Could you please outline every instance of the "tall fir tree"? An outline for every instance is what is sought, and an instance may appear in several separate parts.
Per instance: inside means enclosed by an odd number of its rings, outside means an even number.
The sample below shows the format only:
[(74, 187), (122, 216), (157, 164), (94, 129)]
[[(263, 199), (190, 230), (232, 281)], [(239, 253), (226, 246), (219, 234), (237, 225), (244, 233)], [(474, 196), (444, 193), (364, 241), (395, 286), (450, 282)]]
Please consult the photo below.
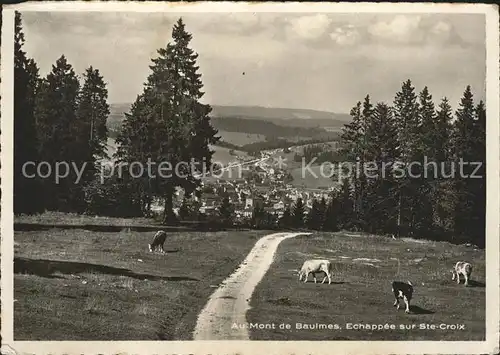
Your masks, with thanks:
[[(154, 134), (156, 127), (153, 115), (153, 110), (144, 94), (137, 96), (136, 100), (132, 105), (129, 113), (125, 113), (125, 119), (123, 123), (121, 131), (116, 140), (118, 148), (115, 154), (115, 169), (118, 169), (121, 164), (129, 164), (129, 169), (125, 169), (119, 182), (120, 184), (125, 185), (134, 192), (129, 198), (135, 200), (141, 207), (141, 211), (149, 212), (155, 191), (158, 191), (157, 187), (159, 179), (151, 176), (144, 170), (141, 175), (140, 169), (130, 169), (131, 164), (138, 161), (142, 164), (147, 164), (148, 158), (154, 161), (155, 153), (160, 149), (159, 142), (155, 142), (154, 138)], [(151, 175), (158, 174), (153, 170)]]
[(362, 118), (361, 123), (361, 130), (362, 134), (359, 141), (360, 149), (360, 155), (357, 160), (357, 164), (355, 176), (356, 176), (356, 182), (354, 185), (354, 202), (356, 217), (356, 222), (359, 228), (363, 230), (367, 228), (368, 224), (366, 212), (368, 208), (366, 199), (368, 186), (368, 182), (366, 170), (369, 159), (367, 148), (369, 141), (367, 133), (369, 125), (373, 118), (374, 110), (373, 104), (369, 95), (367, 95), (363, 101), (361, 115)]
[[(477, 159), (475, 148), (477, 144), (475, 140), (477, 136), (475, 132), (476, 125), (475, 121), (476, 115), (471, 87), (467, 86), (462, 97), (458, 108), (455, 114), (456, 119), (454, 123), (453, 140), (453, 145), (454, 163), (456, 164), (454, 181), (454, 192), (456, 196), (456, 203), (454, 207), (454, 231), (456, 237), (463, 237), (474, 232), (473, 229), (474, 217), (476, 212), (473, 202), (474, 198), (475, 188), (473, 181), (469, 177), (473, 172), (473, 166), (469, 165), (471, 162), (475, 162)], [(463, 165), (461, 169), (459, 167), (461, 162), (467, 163), (467, 165)]]
[(477, 169), (476, 171), (472, 171), (468, 187), (470, 191), (471, 203), (473, 207), (473, 213), (471, 217), (471, 226), (472, 230), (469, 232), (472, 237), (475, 244), (484, 248), (485, 244), (486, 212), (486, 109), (483, 101), (480, 101), (475, 109), (474, 135), (475, 139), (474, 152), (475, 159), (473, 162), (473, 170)]
[(394, 227), (394, 219), (397, 214), (397, 201), (394, 200), (397, 190), (397, 184), (392, 173), (394, 165), (397, 159), (397, 146), (396, 127), (393, 114), (389, 106), (383, 103), (378, 103), (375, 107), (370, 120), (367, 124), (367, 145), (366, 152), (368, 161), (375, 163), (376, 171), (367, 171), (370, 175), (366, 185), (365, 199), (367, 206), (365, 213), (366, 226), (365, 230), (372, 232), (383, 231), (383, 232)]
[(232, 226), (232, 225), (234, 221), (234, 211), (233, 206), (232, 206), (228, 197), (224, 197), (222, 200), (221, 204), (219, 207), (218, 211), (221, 223), (225, 226)]
[[(432, 199), (434, 214), (433, 220), (436, 233), (443, 234), (453, 231), (454, 221), (453, 215), (456, 197), (453, 186), (453, 181), (444, 177), (452, 171), (451, 161), (452, 157), (452, 148), (451, 144), (452, 132), (452, 123), (453, 115), (451, 106), (445, 96), (439, 104), (436, 115), (436, 124), (432, 127), (428, 127), (428, 130), (433, 130), (432, 136), (433, 141), (430, 149), (428, 152), (429, 156), (434, 158), (439, 165), (438, 178), (435, 184)], [(424, 134), (430, 134), (427, 130)]]
[(359, 229), (360, 225), (357, 219), (358, 217), (353, 208), (354, 204), (352, 189), (352, 187), (348, 180), (349, 179), (343, 179), (341, 183), (340, 189), (337, 193), (335, 197), (336, 203), (337, 205), (334, 211), (338, 211), (338, 215), (337, 219), (338, 223), (338, 227), (341, 229)]
[[(211, 125), (209, 115), (211, 107), (200, 102), (203, 96), (201, 79), (196, 62), (198, 56), (189, 46), (192, 36), (187, 32), (183, 20), (179, 19), (172, 29), (172, 43), (158, 50), (158, 57), (152, 60), (151, 71), (143, 93), (136, 102), (134, 110), (145, 113), (138, 117), (133, 117), (136, 113), (131, 111), (124, 126), (138, 126), (143, 129), (144, 133), (135, 134), (130, 132), (130, 128), (126, 129), (120, 138), (120, 143), (125, 144), (120, 153), (122, 159), (129, 160), (137, 151), (142, 159), (150, 158), (157, 162), (169, 162), (170, 166), (180, 168), (167, 176), (159, 177), (156, 167), (156, 179), (147, 185), (152, 187), (152, 194), (164, 199), (164, 224), (174, 221), (173, 206), (173, 194), (176, 186), (180, 186), (188, 193), (199, 187), (200, 181), (186, 163), (193, 161), (200, 172), (211, 164), (212, 152), (209, 145), (217, 142), (216, 131)], [(144, 137), (141, 142), (136, 137)], [(125, 136), (131, 133), (131, 137)]]
[[(36, 100), (35, 115), (37, 126), (40, 159), (50, 164), (53, 172), (57, 162), (65, 162), (69, 164), (79, 160), (79, 148), (75, 143), (74, 133), (77, 122), (76, 118), (77, 100), (79, 89), (79, 81), (72, 67), (63, 54), (52, 67), (52, 70), (42, 82)], [(44, 181), (45, 202), (47, 203), (47, 209), (64, 211), (81, 212), (83, 197), (81, 193), (81, 187), (77, 185), (73, 176), (69, 176), (56, 183), (50, 179)]]
[(326, 217), (328, 205), (327, 201), (325, 197), (322, 197), (319, 204), (319, 208), (322, 213), (321, 214), (320, 228), (318, 229), (323, 229)]
[(335, 232), (339, 230), (340, 218), (341, 218), (338, 200), (338, 196), (336, 195), (332, 196), (326, 205), (322, 229), (326, 231)]
[[(361, 159), (364, 155), (365, 131), (366, 125), (364, 121), (366, 117), (362, 114), (363, 110), (363, 105), (359, 100), (356, 105), (351, 109), (350, 114), (352, 118), (351, 123), (344, 125), (342, 132), (341, 139), (342, 145), (341, 154), (346, 157), (347, 161), (348, 162), (356, 167), (356, 164), (360, 163)], [(364, 176), (360, 176), (356, 173), (350, 175), (354, 188), (354, 210), (357, 212), (361, 210), (362, 194), (361, 194), (364, 181)], [(366, 107), (369, 101), (369, 96), (367, 96), (364, 101), (365, 111), (366, 113)], [(345, 169), (344, 173), (348, 170), (342, 164), (341, 169)]]
[(87, 185), (93, 180), (97, 178), (97, 174), (100, 168), (101, 159), (108, 158), (106, 151), (108, 132), (106, 124), (110, 111), (107, 101), (108, 92), (104, 81), (98, 70), (90, 66), (83, 75), (84, 83), (78, 95), (78, 104), (76, 114), (76, 121), (73, 127), (74, 146), (79, 154), (77, 164), (79, 166), (86, 166), (79, 184), (85, 195)]
[(83, 75), (84, 83), (79, 94), (78, 101), (77, 115), (78, 125), (75, 134), (77, 140), (82, 141), (77, 145), (89, 149), (84, 154), (93, 162), (97, 159), (108, 158), (106, 151), (107, 140), (108, 136), (108, 130), (106, 125), (107, 119), (110, 113), (110, 107), (107, 102), (108, 92), (103, 78), (98, 70), (90, 66)]
[(419, 144), (420, 124), (419, 107), (418, 100), (414, 87), (409, 79), (403, 83), (400, 91), (396, 93), (393, 105), (393, 109), (397, 129), (398, 145), (398, 158), (404, 170), (403, 176), (398, 178), (398, 191), (397, 234), (407, 234), (412, 232), (415, 218), (415, 207), (418, 203), (418, 185), (407, 173), (408, 167), (412, 162), (417, 161), (421, 158), (420, 143)]
[(361, 156), (362, 152), (361, 150), (362, 148), (360, 143), (363, 138), (363, 125), (361, 113), (362, 104), (358, 101), (356, 105), (351, 109), (350, 114), (352, 121), (349, 123), (344, 125), (341, 136), (342, 146), (341, 151), (348, 161), (355, 162), (357, 158)]
[(44, 200), (42, 195), (41, 182), (37, 176), (31, 177), (35, 172), (30, 170), (34, 166), (24, 166), (28, 162), (38, 163), (38, 145), (35, 116), (35, 101), (39, 85), (39, 70), (34, 60), (27, 57), (26, 52), (22, 50), (25, 42), (20, 12), (15, 11), (14, 70), (14, 214), (22, 213), (31, 214), (44, 211)]
[(325, 210), (323, 210), (323, 206), (321, 202), (316, 199), (314, 199), (310, 210), (306, 218), (306, 225), (308, 229), (316, 230), (320, 230), (322, 227), (322, 222), (323, 224)]
[(295, 203), (293, 208), (292, 217), (292, 222), (294, 227), (299, 228), (303, 227), (304, 225), (305, 211), (305, 207), (302, 198), (299, 197)]
[(370, 120), (367, 124), (366, 141), (367, 141), (365, 151), (367, 161), (371, 161), (376, 162), (378, 167), (382, 167), (382, 162), (387, 166), (392, 165), (395, 161), (397, 157), (397, 139), (396, 134), (397, 132), (394, 117), (390, 108), (390, 107), (383, 103), (377, 103), (370, 116)]
[(446, 143), (438, 140), (443, 132), (438, 131), (438, 122), (434, 102), (427, 86), (419, 94), (419, 121), (420, 123), (418, 141), (415, 145), (417, 150), (414, 155), (414, 159), (423, 165), (415, 169), (418, 177), (411, 177), (414, 194), (413, 199), (414, 203), (413, 214), (412, 229), (415, 235), (422, 237), (428, 237), (433, 230), (434, 220), (434, 210), (435, 204), (433, 200), (435, 197), (436, 178), (439, 173), (437, 163), (444, 155), (440, 148), (443, 148)]
[(292, 227), (293, 223), (293, 218), (290, 206), (286, 206), (284, 211), (283, 214), (279, 220), (279, 224), (280, 228), (288, 228)]

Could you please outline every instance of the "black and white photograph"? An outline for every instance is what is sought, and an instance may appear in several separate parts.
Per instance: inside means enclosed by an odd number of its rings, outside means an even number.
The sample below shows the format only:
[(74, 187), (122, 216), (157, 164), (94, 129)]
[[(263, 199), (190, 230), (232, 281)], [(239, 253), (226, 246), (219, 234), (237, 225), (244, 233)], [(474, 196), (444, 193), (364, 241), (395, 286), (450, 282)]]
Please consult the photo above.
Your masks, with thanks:
[[(498, 7), (489, 5), (373, 4), (297, 4), (206, 4), (72, 3), (45, 6), (29, 3), (4, 6), (2, 24), (2, 180), (2, 352), (19, 354), (47, 347), (51, 353), (81, 353), (87, 342), (102, 342), (107, 352), (193, 351), (212, 353), (212, 347), (197, 341), (219, 341), (219, 351), (264, 353), (268, 343), (281, 353), (329, 353), (334, 345), (351, 353), (408, 353), (416, 340), (424, 353), (496, 353), (499, 348), (498, 198), (499, 160), (499, 34)], [(226, 341), (266, 341), (253, 348)], [(318, 350), (311, 349), (294, 341), (318, 341)], [(126, 341), (138, 342), (137, 348), (113, 347)], [(150, 351), (141, 342), (156, 344)]]

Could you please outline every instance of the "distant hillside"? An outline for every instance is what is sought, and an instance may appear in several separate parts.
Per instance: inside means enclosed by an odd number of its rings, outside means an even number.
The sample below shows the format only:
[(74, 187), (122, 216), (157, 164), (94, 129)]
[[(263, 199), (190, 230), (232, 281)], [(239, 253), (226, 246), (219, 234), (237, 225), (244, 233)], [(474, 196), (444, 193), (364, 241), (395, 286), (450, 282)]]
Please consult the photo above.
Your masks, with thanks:
[(255, 106), (229, 106), (211, 105), (212, 109), (212, 115), (219, 117), (233, 117), (250, 118), (273, 119), (284, 119), (288, 120), (292, 119), (307, 120), (312, 120), (316, 119), (325, 120), (329, 120), (333, 119), (338, 120), (349, 120), (349, 115), (309, 109), (274, 108)]
[[(306, 139), (316, 138), (321, 139), (335, 138), (339, 136), (335, 132), (340, 131), (344, 124), (350, 121), (350, 116), (346, 114), (340, 114), (322, 111), (303, 109), (269, 108), (254, 106), (226, 106), (212, 105), (213, 110), (211, 114), (213, 127), (223, 132), (235, 132), (265, 136), (270, 139), (284, 138), (288, 140), (297, 142)], [(124, 119), (124, 113), (130, 110), (130, 104), (110, 104), (110, 115), (108, 121), (108, 126), (111, 137), (116, 135)]]
[[(313, 127), (334, 126), (339, 123), (348, 123), (351, 119), (349, 114), (341, 113), (337, 113), (307, 109), (272, 108), (256, 106), (229, 106), (211, 105), (212, 109), (211, 117), (232, 117), (260, 119), (277, 123), (286, 119), (286, 125), (308, 127)], [(130, 111), (131, 103), (110, 104), (111, 114), (114, 118), (123, 117), (123, 113)]]
[(259, 119), (281, 125), (303, 127), (311, 128), (318, 127), (330, 127), (341, 126), (351, 120), (351, 117), (347, 114), (305, 109), (271, 108), (256, 106), (226, 106), (212, 105), (212, 111), (211, 116), (216, 117), (231, 117)]

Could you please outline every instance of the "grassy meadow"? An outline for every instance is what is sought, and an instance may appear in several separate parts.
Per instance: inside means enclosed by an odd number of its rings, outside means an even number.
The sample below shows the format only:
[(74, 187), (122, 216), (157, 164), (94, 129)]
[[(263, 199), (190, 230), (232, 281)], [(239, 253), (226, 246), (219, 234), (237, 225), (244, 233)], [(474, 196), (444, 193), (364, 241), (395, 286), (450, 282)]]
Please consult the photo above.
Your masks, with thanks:
[(165, 245), (166, 255), (147, 252), (147, 244), (152, 238), (153, 232), (125, 232), (118, 233), (89, 231), (81, 229), (52, 229), (47, 231), (15, 231), (14, 294), (14, 336), (16, 340), (189, 340), (194, 328), (197, 316), (213, 291), (243, 260), (258, 239), (268, 233), (264, 231), (202, 233), (198, 232), (186, 232), (170, 233)]
[[(394, 240), (382, 237), (345, 235), (340, 233), (316, 233), (310, 236), (297, 237), (284, 241), (278, 248), (273, 264), (252, 295), (251, 308), (247, 315), (248, 322), (267, 324), (290, 323), (292, 329), (252, 329), (250, 335), (253, 340), (457, 340), (485, 340), (485, 250), (476, 250), (472, 247), (454, 245), (447, 243), (412, 240)], [(321, 283), (323, 276), (319, 276), (315, 285), (311, 275), (308, 283), (299, 282), (294, 270), (300, 268), (305, 259), (324, 258), (332, 261), (334, 271), (331, 285)], [(398, 312), (393, 305), (394, 300), (390, 285), (393, 280), (411, 281), (415, 288), (410, 315), (404, 313), (404, 305)], [(472, 282), (468, 288), (451, 280), (451, 268), (459, 259), (473, 263)], [(358, 324), (395, 325), (397, 330), (365, 330), (347, 329), (347, 323)], [(313, 330), (297, 329), (296, 323), (309, 324), (338, 324), (342, 329), (329, 329)], [(420, 329), (421, 324), (425, 327), (435, 324), (463, 324), (464, 330)], [(400, 325), (405, 325), (411, 329), (399, 329)]]

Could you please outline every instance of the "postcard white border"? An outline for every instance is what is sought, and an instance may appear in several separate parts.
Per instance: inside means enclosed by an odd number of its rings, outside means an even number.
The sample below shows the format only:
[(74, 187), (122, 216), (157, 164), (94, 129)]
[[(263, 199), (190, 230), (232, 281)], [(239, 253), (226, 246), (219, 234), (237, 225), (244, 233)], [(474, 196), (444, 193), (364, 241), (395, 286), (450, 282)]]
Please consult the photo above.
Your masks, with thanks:
[[(499, 217), (500, 205), (499, 180), (500, 174), (499, 115), (500, 111), (499, 68), (499, 20), (497, 5), (475, 4), (371, 3), (234, 3), (227, 2), (208, 3), (171, 3), (83, 2), (44, 2), (3, 5), (1, 61), (1, 192), (1, 249), (2, 353), (13, 354), (97, 354), (249, 354), (264, 353), (283, 354), (380, 354), (387, 353), (410, 354), (493, 354), (499, 352), (500, 317), (499, 302)], [(487, 305), (486, 318), (486, 341), (456, 341), (452, 342), (438, 341), (255, 341), (101, 341), (13, 341), (13, 195), (7, 191), (13, 191), (13, 54), (14, 10), (23, 11), (70, 11), (145, 12), (294, 12), (381, 13), (467, 13), (484, 14), (486, 19), (487, 77), (486, 89), (487, 117), (487, 209), (486, 243), (487, 277), (486, 296)]]

